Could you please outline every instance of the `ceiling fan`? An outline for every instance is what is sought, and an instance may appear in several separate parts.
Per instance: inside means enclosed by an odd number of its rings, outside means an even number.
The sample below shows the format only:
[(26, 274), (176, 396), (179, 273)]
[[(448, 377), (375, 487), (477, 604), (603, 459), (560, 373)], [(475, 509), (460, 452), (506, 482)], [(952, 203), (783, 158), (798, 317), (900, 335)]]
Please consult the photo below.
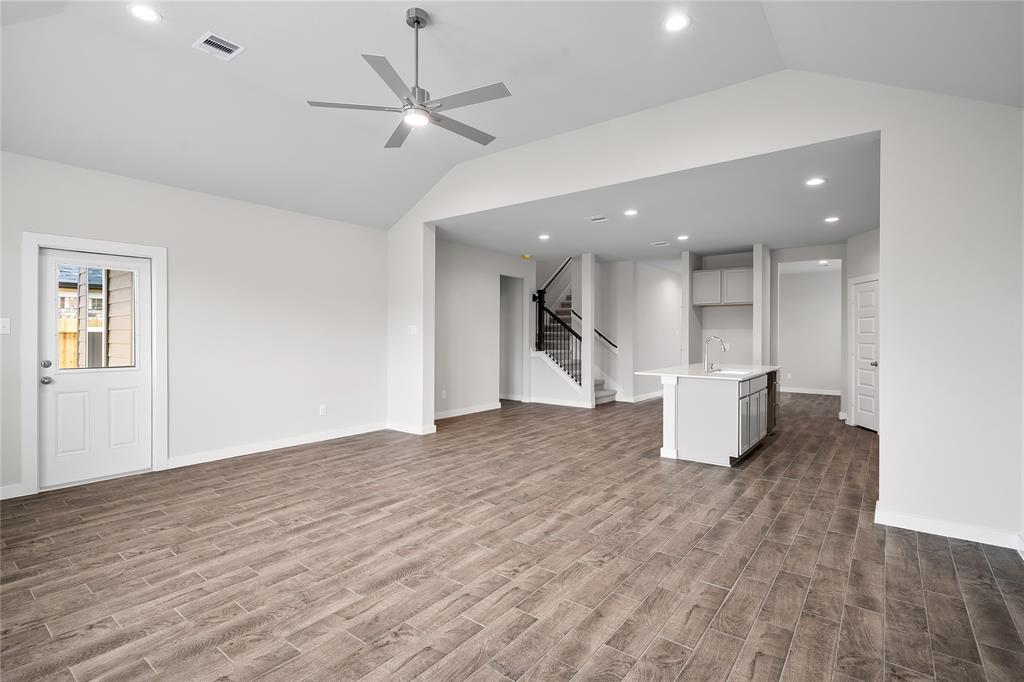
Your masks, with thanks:
[(406, 23), (415, 30), (415, 54), (414, 83), (410, 89), (387, 59), (379, 55), (361, 55), (401, 101), (401, 107), (394, 107), (314, 101), (307, 102), (310, 106), (332, 108), (380, 111), (402, 113), (403, 119), (385, 145), (386, 148), (399, 148), (413, 128), (431, 123), (483, 145), (487, 145), (494, 140), (494, 136), (443, 115), (439, 112), (510, 96), (510, 92), (503, 82), (495, 83), (431, 101), (429, 92), (419, 86), (419, 31), (427, 26), (429, 19), (427, 12), (419, 8), (409, 8), (406, 13)]

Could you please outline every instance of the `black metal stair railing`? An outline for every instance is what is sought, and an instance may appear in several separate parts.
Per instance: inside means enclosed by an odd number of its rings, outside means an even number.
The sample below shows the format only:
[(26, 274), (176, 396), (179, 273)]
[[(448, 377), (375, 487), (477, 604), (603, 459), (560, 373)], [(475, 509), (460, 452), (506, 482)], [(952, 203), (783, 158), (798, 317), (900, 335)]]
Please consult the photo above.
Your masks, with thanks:
[(538, 350), (545, 352), (550, 358), (572, 377), (578, 385), (582, 385), (582, 336), (546, 306), (538, 305), (539, 317)]

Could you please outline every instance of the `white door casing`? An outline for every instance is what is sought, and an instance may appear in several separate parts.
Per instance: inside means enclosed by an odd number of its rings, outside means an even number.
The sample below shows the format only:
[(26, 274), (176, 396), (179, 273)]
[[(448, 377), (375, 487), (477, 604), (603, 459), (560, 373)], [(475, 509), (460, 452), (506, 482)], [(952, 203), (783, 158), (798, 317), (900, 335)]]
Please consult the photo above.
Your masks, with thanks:
[[(38, 458), (40, 487), (52, 487), (150, 469), (153, 465), (153, 382), (151, 265), (148, 259), (41, 248), (39, 255), (37, 380), (39, 384)], [(76, 354), (76, 361), (91, 367), (61, 366), (58, 337), (59, 313), (58, 267), (89, 268), (102, 273), (98, 286), (103, 304), (102, 331), (86, 337), (99, 336), (101, 361), (84, 362), (90, 344)], [(126, 312), (116, 332), (106, 316), (115, 306), (112, 292), (108, 296), (106, 273), (116, 271), (119, 281), (132, 284), (117, 306)], [(115, 345), (130, 359), (118, 361), (125, 366), (105, 367)], [(81, 301), (89, 291), (88, 275), (77, 292)], [(129, 336), (127, 344), (113, 344), (114, 334)], [(81, 320), (88, 305), (79, 309)]]
[(859, 278), (851, 281), (850, 289), (851, 325), (850, 419), (848, 423), (877, 431), (879, 427), (879, 359), (880, 355), (879, 322), (879, 279), (875, 276), (870, 278)]

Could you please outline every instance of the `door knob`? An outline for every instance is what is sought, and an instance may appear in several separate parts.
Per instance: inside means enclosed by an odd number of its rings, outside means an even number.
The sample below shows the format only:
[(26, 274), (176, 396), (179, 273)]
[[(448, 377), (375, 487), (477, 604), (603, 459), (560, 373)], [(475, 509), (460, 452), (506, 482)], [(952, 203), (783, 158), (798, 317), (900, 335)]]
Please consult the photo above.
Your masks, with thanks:
[(46, 385), (50, 385), (53, 381), (52, 377), (48, 376), (44, 376), (40, 378), (40, 383)]
[(44, 368), (48, 368), (52, 366), (52, 362), (49, 360), (44, 360), (40, 362), (40, 366)]
[(875, 367), (879, 366), (877, 361), (872, 361), (871, 363), (870, 361), (870, 366)]

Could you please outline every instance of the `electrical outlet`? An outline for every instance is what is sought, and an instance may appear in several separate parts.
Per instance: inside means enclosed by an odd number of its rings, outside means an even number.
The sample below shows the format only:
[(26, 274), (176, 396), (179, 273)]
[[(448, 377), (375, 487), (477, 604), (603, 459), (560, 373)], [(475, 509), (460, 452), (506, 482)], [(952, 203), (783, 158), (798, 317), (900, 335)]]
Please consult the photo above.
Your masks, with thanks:
[(327, 414), (327, 408), (326, 404), (322, 404), (320, 405), (319, 406), (319, 416), (326, 416)]
[(416, 325), (408, 325), (407, 328), (407, 334), (411, 336), (415, 336), (418, 334), (418, 330)]
[(442, 389), (441, 394), (441, 399), (444, 400), (446, 399), (447, 395), (446, 389)]
[(786, 373), (785, 378), (787, 379), (791, 379), (792, 377), (792, 373)]
[(10, 318), (0, 318), (0, 334), (7, 335), (11, 333), (11, 323)]

